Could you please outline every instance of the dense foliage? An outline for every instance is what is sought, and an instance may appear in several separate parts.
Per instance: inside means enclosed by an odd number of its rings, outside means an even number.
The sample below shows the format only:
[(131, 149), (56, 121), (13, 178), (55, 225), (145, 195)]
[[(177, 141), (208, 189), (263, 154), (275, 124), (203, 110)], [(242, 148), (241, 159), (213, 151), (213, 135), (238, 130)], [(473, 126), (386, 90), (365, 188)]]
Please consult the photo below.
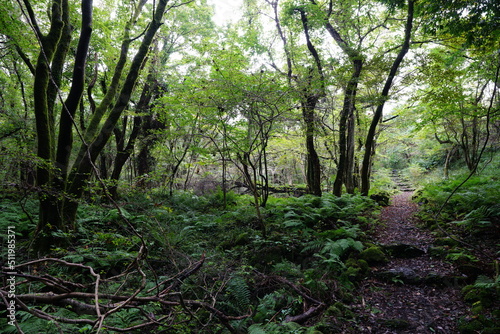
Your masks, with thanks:
[(244, 0), (235, 17), (221, 17), (219, 2), (204, 0), (81, 0), (20, 0), (1, 2), (0, 25), (0, 230), (3, 237), (1, 260), (4, 279), (0, 304), (9, 305), (9, 291), (16, 291), (17, 320), (13, 325), (2, 308), (0, 327), (2, 332), (126, 332), (191, 333), (197, 332), (302, 333), (355, 331), (359, 320), (351, 309), (358, 283), (368, 276), (372, 265), (385, 261), (385, 253), (367, 237), (377, 228), (376, 213), (401, 186), (394, 183), (394, 175), (405, 175), (419, 205), (423, 225), (432, 230), (441, 244), (432, 251), (439, 257), (471, 270), (474, 279), (464, 290), (464, 298), (473, 305), (476, 319), (463, 319), (463, 333), (498, 328), (495, 297), (499, 294), (498, 244), (500, 209), (499, 153), (500, 142), (498, 1), (362, 0)]
[[(367, 273), (368, 264), (358, 256), (364, 248), (364, 230), (373, 222), (374, 202), (366, 197), (352, 196), (339, 198), (329, 194), (321, 198), (306, 196), (295, 198), (272, 198), (263, 212), (268, 228), (268, 235), (265, 239), (256, 228), (256, 216), (250, 197), (229, 193), (224, 204), (221, 191), (200, 197), (188, 192), (177, 192), (171, 197), (165, 188), (164, 192), (132, 193), (126, 202), (121, 203), (120, 209), (106, 209), (99, 203), (81, 206), (76, 230), (72, 237), (78, 241), (66, 248), (53, 249), (52, 256), (65, 262), (48, 259), (32, 265), (30, 272), (46, 278), (29, 284), (21, 283), (16, 290), (18, 296), (35, 292), (40, 296), (46, 295), (45, 288), (53, 279), (61, 292), (71, 284), (88, 299), (97, 288), (103, 307), (107, 295), (131, 295), (138, 291), (137, 297), (151, 298), (146, 303), (132, 302), (106, 317), (102, 329), (105, 333), (114, 328), (125, 328), (147, 323), (148, 330), (181, 332), (215, 331), (224, 327), (237, 333), (245, 329), (286, 333), (292, 326), (300, 333), (312, 332), (294, 323), (293, 317), (300, 315), (304, 302), (325, 310), (327, 302), (352, 299), (353, 284)], [(71, 319), (94, 319), (83, 311), (84, 302), (80, 305), (63, 301), (39, 310), (60, 319), (59, 329), (44, 320), (21, 310), (17, 314), (20, 328), (25, 332), (42, 329), (46, 332), (91, 332), (90, 323), (70, 324)], [(10, 210), (2, 211), (1, 219), (7, 226), (17, 220), (19, 262), (30, 259), (29, 242), (25, 238), (33, 228), (32, 222), (36, 215), (32, 198), (4, 200), (2, 204)], [(155, 298), (159, 293), (158, 289), (168, 289), (165, 297), (171, 304), (163, 304)], [(16, 328), (8, 325), (2, 315), (2, 332), (16, 332)], [(320, 322), (314, 327), (326, 329), (333, 325)], [(278, 330), (275, 324), (286, 320), (290, 323)], [(162, 321), (154, 325), (149, 314)], [(140, 246), (147, 247), (147, 256), (138, 254), (145, 251)], [(196, 263), (202, 267), (189, 272)], [(95, 275), (101, 276), (98, 287)], [(128, 332), (142, 332), (139, 328)]]

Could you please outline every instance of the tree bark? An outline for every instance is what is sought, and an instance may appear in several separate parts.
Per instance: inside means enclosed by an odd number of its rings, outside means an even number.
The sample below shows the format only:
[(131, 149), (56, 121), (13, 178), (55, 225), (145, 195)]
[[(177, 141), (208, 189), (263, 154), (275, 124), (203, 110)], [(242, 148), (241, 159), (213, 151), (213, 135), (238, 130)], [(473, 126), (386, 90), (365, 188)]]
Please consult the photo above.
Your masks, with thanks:
[(151, 105), (150, 105), (153, 94), (153, 92), (156, 88), (152, 71), (149, 73), (143, 88), (142, 93), (136, 108), (139, 115), (134, 117), (133, 126), (126, 147), (125, 142), (126, 125), (124, 124), (123, 129), (117, 139), (117, 153), (114, 162), (113, 170), (111, 176), (112, 185), (110, 186), (109, 191), (112, 198), (116, 199), (118, 195), (117, 188), (118, 190), (118, 184), (117, 184), (124, 166), (134, 151), (136, 141), (139, 135), (141, 129), (143, 114), (151, 114)]
[[(113, 132), (115, 126), (129, 102), (141, 69), (155, 35), (162, 23), (161, 22), (168, 0), (159, 0), (153, 18), (146, 31), (142, 41), (134, 58), (117, 100), (98, 134), (89, 144), (84, 154), (79, 156), (75, 162), (74, 167), (68, 179), (68, 191), (70, 195), (76, 198), (81, 198), (85, 184), (89, 178), (95, 161), (98, 155), (102, 150)], [(78, 206), (77, 201), (71, 201), (65, 209), (65, 219), (69, 222), (74, 222), (76, 218), (76, 213)]]
[(82, 12), (82, 25), (76, 53), (72, 79), (72, 85), (68, 96), (62, 108), (60, 120), (58, 141), (56, 157), (56, 165), (60, 170), (63, 179), (67, 176), (69, 161), (72, 149), (73, 141), (73, 125), (76, 124), (74, 118), (84, 91), (85, 75), (85, 69), (92, 32), (92, 14), (93, 10), (92, 5), (93, 0), (82, 0), (81, 8)]
[[(84, 187), (90, 176), (96, 159), (111, 135), (116, 124), (129, 101), (152, 41), (161, 24), (168, 0), (159, 0), (151, 21), (144, 34), (143, 39), (133, 60), (118, 97), (116, 93), (127, 57), (128, 48), (132, 40), (128, 35), (131, 27), (135, 22), (146, 0), (141, 0), (133, 17), (126, 28), (126, 36), (111, 86), (100, 105), (94, 113), (80, 151), (70, 172), (69, 163), (73, 140), (72, 136), (74, 117), (83, 93), (85, 61), (87, 56), (91, 33), (92, 11), (92, 0), (82, 0), (82, 27), (74, 67), (71, 89), (62, 109), (59, 128), (59, 138), (56, 151), (54, 114), (51, 109), (56, 99), (58, 90), (57, 75), (54, 71), (62, 71), (70, 38), (71, 30), (69, 19), (69, 8), (67, 0), (53, 0), (52, 5), (49, 32), (44, 36), (37, 24), (35, 14), (28, 0), (24, 0), (30, 20), (41, 45), (41, 49), (35, 70), (34, 99), (38, 149), (37, 155), (44, 163), (37, 169), (37, 185), (43, 190), (40, 194), (40, 215), (36, 233), (34, 247), (41, 252), (49, 251), (50, 247), (63, 241), (54, 237), (52, 232), (58, 230), (67, 231), (71, 230), (76, 219), (77, 201), (82, 196)], [(111, 104), (114, 105), (102, 127), (98, 125)]]
[(351, 60), (353, 64), (353, 71), (350, 80), (346, 86), (343, 106), (340, 117), (339, 124), (339, 160), (337, 168), (337, 174), (334, 183), (333, 193), (337, 196), (342, 196), (342, 184), (346, 184), (350, 193), (354, 192), (352, 181), (352, 177), (354, 162), (354, 119), (355, 99), (357, 92), (357, 88), (363, 65), (363, 62), (360, 55), (356, 51), (356, 57)]
[(303, 116), (306, 129), (306, 149), (307, 153), (306, 160), (306, 176), (308, 193), (318, 196), (322, 196), (321, 181), (321, 170), (319, 157), (316, 150), (314, 141), (315, 135), (314, 113), (317, 100), (314, 96), (307, 98), (305, 103), (302, 104)]
[(114, 160), (113, 170), (110, 177), (111, 185), (108, 190), (110, 195), (113, 199), (118, 199), (118, 181), (120, 178), (121, 173), (126, 162), (127, 162), (134, 150), (136, 140), (140, 131), (141, 122), (142, 120), (141, 116), (135, 116), (133, 119), (133, 126), (126, 146), (124, 145), (126, 129), (126, 126), (124, 126), (122, 131), (120, 131), (120, 138), (116, 140), (121, 143), (117, 146), (117, 153)]
[[(353, 172), (354, 174), (354, 163), (355, 165), (354, 154), (355, 124), (354, 119), (355, 103), (358, 85), (363, 67), (364, 58), (360, 51), (356, 49), (347, 43), (329, 21), (331, 13), (332, 2), (330, 0), (330, 9), (325, 19), (325, 28), (337, 44), (348, 57), (352, 65), (352, 74), (345, 88), (344, 100), (339, 122), (339, 155), (337, 169), (337, 174), (334, 182), (333, 193), (337, 196), (342, 196), (342, 187), (345, 183), (348, 193), (354, 193), (355, 187)], [(310, 0), (313, 4), (317, 5), (316, 0)]]
[[(39, 193), (39, 222), (36, 233), (38, 235), (45, 235), (46, 242), (41, 246), (46, 249), (53, 238), (49, 230), (55, 228), (64, 228), (59, 217), (60, 208), (58, 204), (57, 196), (52, 189), (54, 177), (54, 171), (53, 164), (55, 156), (54, 139), (55, 134), (53, 113), (54, 85), (53, 77), (59, 74), (53, 72), (53, 63), (54, 57), (59, 48), (59, 54), (64, 56), (63, 46), (59, 46), (61, 40), (66, 41), (68, 37), (62, 35), (69, 30), (64, 28), (69, 25), (67, 13), (62, 13), (68, 9), (66, 0), (53, 1), (50, 20), (51, 24), (48, 35), (42, 35), (37, 23), (30, 1), (24, 0), (26, 7), (41, 47), (35, 70), (34, 85), (34, 110), (36, 123), (37, 141), (37, 156), (44, 162), (37, 167), (37, 186), (43, 191)], [(54, 72), (62, 68), (58, 67)], [(62, 45), (70, 45), (65, 43)]]
[(405, 27), (405, 35), (404, 42), (401, 49), (393, 63), (380, 96), (380, 101), (375, 112), (366, 137), (365, 146), (365, 151), (362, 164), (361, 175), (361, 194), (367, 196), (370, 189), (370, 180), (372, 157), (374, 153), (376, 130), (378, 125), (382, 118), (384, 105), (389, 95), (389, 92), (399, 67), (410, 47), (411, 36), (413, 27), (414, 5), (415, 0), (409, 0), (408, 2), (407, 19)]
[(307, 16), (303, 10), (298, 10), (300, 14), (308, 49), (315, 62), (317, 71), (319, 76), (320, 83), (320, 87), (314, 87), (313, 72), (312, 69), (306, 79), (307, 83), (301, 103), (306, 133), (306, 177), (308, 192), (317, 196), (322, 196), (321, 181), (321, 164), (315, 146), (315, 135), (316, 131), (315, 118), (315, 108), (320, 99), (325, 95), (324, 78), (323, 70), (320, 58), (318, 53), (311, 41)]

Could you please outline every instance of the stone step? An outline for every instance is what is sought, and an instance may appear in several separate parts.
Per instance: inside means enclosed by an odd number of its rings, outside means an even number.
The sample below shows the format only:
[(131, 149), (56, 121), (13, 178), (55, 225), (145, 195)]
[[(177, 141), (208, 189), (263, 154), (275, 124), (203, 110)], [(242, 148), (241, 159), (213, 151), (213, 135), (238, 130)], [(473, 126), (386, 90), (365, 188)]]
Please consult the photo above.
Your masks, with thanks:
[(397, 267), (386, 270), (373, 272), (374, 277), (380, 280), (391, 283), (418, 284), (422, 284), (443, 287), (448, 286), (461, 286), (466, 284), (466, 277), (457, 275), (441, 275), (437, 273), (429, 273), (425, 276), (417, 274), (416, 271), (409, 267)]
[(419, 257), (427, 253), (423, 250), (413, 245), (407, 244), (390, 244), (388, 245), (381, 245), (382, 249), (389, 255), (396, 258), (412, 258)]

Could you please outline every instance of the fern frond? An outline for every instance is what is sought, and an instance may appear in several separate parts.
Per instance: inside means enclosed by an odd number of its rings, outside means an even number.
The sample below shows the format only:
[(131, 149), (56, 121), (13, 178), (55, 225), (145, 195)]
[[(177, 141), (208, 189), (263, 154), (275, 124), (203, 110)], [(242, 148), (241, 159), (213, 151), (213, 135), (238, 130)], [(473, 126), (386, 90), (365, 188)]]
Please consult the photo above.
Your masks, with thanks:
[(323, 240), (314, 240), (310, 242), (302, 249), (302, 253), (306, 253), (311, 252), (315, 253), (319, 251), (324, 247), (325, 243), (325, 241)]
[(227, 297), (226, 301), (237, 311), (244, 311), (249, 308), (250, 303), (251, 293), (245, 280), (240, 276), (234, 275), (227, 284), (226, 289)]

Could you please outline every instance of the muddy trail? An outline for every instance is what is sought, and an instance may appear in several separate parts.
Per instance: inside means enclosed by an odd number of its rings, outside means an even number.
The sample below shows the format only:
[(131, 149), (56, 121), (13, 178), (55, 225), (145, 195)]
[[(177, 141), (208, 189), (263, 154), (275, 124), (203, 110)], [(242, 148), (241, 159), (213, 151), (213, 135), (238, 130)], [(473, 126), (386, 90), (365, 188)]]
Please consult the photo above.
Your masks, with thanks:
[(371, 236), (373, 241), (386, 255), (386, 259), (375, 264), (371, 264), (372, 270), (369, 277), (360, 284), (358, 294), (362, 297), (356, 311), (360, 317), (357, 329), (359, 333), (459, 333), (457, 326), (458, 319), (469, 314), (468, 307), (462, 300), (460, 292), (465, 283), (465, 277), (451, 264), (438, 257), (432, 255), (434, 237), (430, 232), (418, 227), (418, 220), (415, 216), (419, 206), (411, 201), (413, 188), (397, 179), (395, 181), (401, 192), (393, 197), (389, 206), (382, 208), (380, 216), (380, 224)]

